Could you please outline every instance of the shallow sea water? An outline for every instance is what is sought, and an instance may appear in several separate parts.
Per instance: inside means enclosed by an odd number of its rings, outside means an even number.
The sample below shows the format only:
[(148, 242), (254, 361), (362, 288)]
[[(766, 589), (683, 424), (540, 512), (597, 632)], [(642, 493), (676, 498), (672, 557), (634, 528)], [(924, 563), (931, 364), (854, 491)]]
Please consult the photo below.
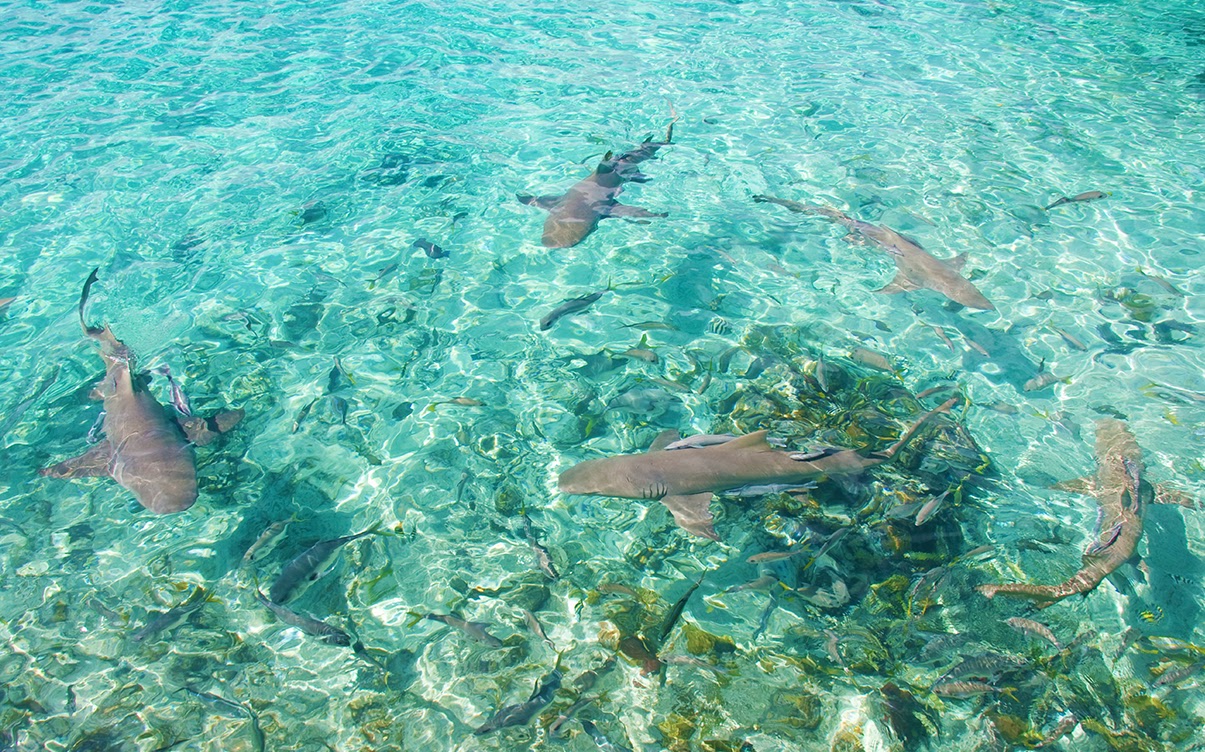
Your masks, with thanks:
[[(1048, 487), (1093, 472), (1093, 421), (1122, 416), (1142, 447), (1149, 477), (1200, 499), (1205, 482), (1205, 278), (1200, 272), (1205, 244), (1205, 14), (1192, 3), (1014, 2), (318, 3), (11, 2), (0, 18), (0, 248), (0, 349), (0, 730), (15, 750), (255, 750), (292, 750), (595, 749), (576, 719), (557, 740), (547, 726), (580, 696), (600, 695), (578, 713), (620, 748), (686, 750), (920, 749), (927, 733), (933, 749), (1004, 749), (1041, 739), (1071, 712), (1084, 722), (1052, 749), (1191, 749), (1202, 743), (1200, 674), (1152, 685), (1199, 660), (1205, 564), (1201, 511), (1158, 505), (1147, 512), (1141, 567), (1043, 611), (973, 590), (985, 582), (1059, 582), (1075, 570), (1096, 522), (1092, 499)], [(658, 503), (559, 493), (556, 474), (585, 459), (645, 450), (660, 431), (772, 430), (800, 447), (810, 440), (880, 450), (941, 397), (899, 396), (952, 381), (969, 404), (941, 423), (947, 453), (919, 439), (910, 460), (794, 497), (778, 494), (713, 503), (722, 544), (685, 535)], [(99, 266), (88, 319), (107, 322), (145, 368), (168, 365), (200, 415), (242, 407), (247, 417), (227, 437), (198, 450), (199, 502), (183, 514), (153, 517), (111, 479), (42, 479), (36, 470), (82, 452), (100, 405), (88, 396), (104, 368), (76, 319), (80, 287)], [(542, 212), (514, 195), (562, 193), (602, 158), (662, 137), (675, 112), (674, 136), (619, 200), (669, 217), (608, 221), (572, 249), (541, 246)], [(752, 201), (757, 193), (829, 205), (913, 237), (940, 259), (967, 252), (969, 276), (999, 310), (956, 310), (935, 293), (875, 294), (893, 275), (891, 257), (827, 221)], [(353, 631), (365, 649), (326, 645), (279, 621), (252, 596), (311, 543), (379, 526), (289, 607)], [(988, 650), (1025, 663), (983, 697), (939, 698), (930, 689), (959, 658)], [(572, 682), (640, 634), (648, 642), (699, 578), (660, 655), (687, 657), (647, 676), (629, 654), (583, 693)], [(500, 707), (523, 701), (560, 660), (565, 686), (531, 723), (475, 736)], [(912, 692), (937, 722), (900, 741), (887, 723), (881, 688), (888, 680)], [(745, 558), (846, 527), (853, 532), (812, 568), (804, 555), (759, 569)], [(884, 518), (892, 503), (938, 492), (953, 478), (967, 482), (926, 526)], [(202, 585), (210, 599), (181, 624), (137, 643), (130, 636)], [(1062, 653), (1003, 624), (1014, 615), (1040, 620), (1074, 648)], [(268, 524), (292, 519), (280, 546), (249, 568), (240, 559)], [(595, 304), (541, 332), (539, 321), (562, 301), (612, 286)], [(430, 612), (487, 623), (500, 648), (420, 616)], [(545, 577), (521, 529), (524, 509), (560, 575)], [(895, 373), (879, 373), (848, 358), (856, 346), (888, 355)], [(949, 574), (930, 600), (912, 590), (937, 566)], [(1110, 196), (1043, 210), (1056, 199), (1092, 189)], [(435, 260), (411, 244), (423, 237), (449, 252)], [(544, 624), (551, 646), (526, 627), (524, 608)], [(1023, 385), (1046, 370), (1060, 379), (1035, 392)], [(768, 573), (780, 584), (727, 592)], [(633, 348), (654, 351), (658, 362), (617, 356)], [(819, 389), (818, 358), (839, 378)]]

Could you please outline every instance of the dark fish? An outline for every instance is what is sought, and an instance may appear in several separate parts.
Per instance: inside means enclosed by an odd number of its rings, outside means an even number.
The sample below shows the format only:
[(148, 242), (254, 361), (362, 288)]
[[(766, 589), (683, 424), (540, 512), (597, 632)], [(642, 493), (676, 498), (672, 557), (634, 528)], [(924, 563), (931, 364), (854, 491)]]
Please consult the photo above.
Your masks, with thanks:
[(448, 257), (449, 253), (437, 245), (424, 238), (420, 238), (413, 243), (412, 247), (420, 249), (431, 259), (438, 259)]
[(659, 651), (665, 644), (666, 640), (679, 620), (690, 598), (702, 583), (704, 575), (701, 574), (699, 578), (675, 604), (667, 615), (658, 631), (656, 645)]
[(315, 636), (327, 644), (346, 647), (351, 645), (352, 639), (349, 634), (327, 623), (293, 611), (269, 600), (256, 588), (255, 593), (256, 599), (270, 610), (283, 622), (297, 628), (307, 635)]
[(599, 679), (613, 668), (616, 663), (616, 658), (612, 655), (607, 658), (603, 665), (598, 668), (589, 670), (577, 677), (573, 682), (573, 688), (582, 693), (586, 692), (593, 688)]
[(551, 702), (552, 698), (561, 686), (562, 674), (559, 668), (555, 668), (538, 682), (531, 695), (527, 701), (502, 708), (495, 716), (474, 731), (474, 735), (483, 735), (504, 728), (526, 724)]
[(609, 290), (601, 290), (576, 298), (564, 301), (552, 311), (540, 320), (540, 331), (547, 331), (562, 317), (584, 310), (602, 297)]
[(297, 433), (310, 412), (317, 399), (315, 398), (301, 408), (294, 420), (292, 428), (292, 433)]
[(258, 716), (248, 707), (211, 693), (196, 690), (186, 685), (183, 690), (210, 708), (220, 711), (229, 709), (248, 718), (252, 741), (252, 747), (255, 752), (264, 752), (266, 741), (263, 731), (260, 726)]
[(550, 553), (538, 540), (535, 536), (531, 522), (527, 516), (523, 514), (523, 521), (524, 537), (535, 554), (538, 566), (542, 572), (551, 580), (559, 579), (559, 574), (555, 567)]
[(328, 374), (328, 380), (326, 388), (326, 394), (333, 394), (342, 387), (344, 381), (347, 377), (346, 373), (337, 357), (336, 357), (332, 368)]
[(200, 609), (208, 599), (208, 592), (202, 587), (198, 586), (188, 598), (176, 606), (150, 620), (145, 626), (134, 633), (130, 639), (136, 643), (140, 643), (157, 634), (174, 628), (183, 622), (194, 612)]
[(643, 676), (658, 672), (662, 669), (662, 664), (643, 638), (637, 635), (631, 635), (621, 639), (618, 646), (619, 652), (641, 665), (641, 672)]
[(559, 714), (557, 718), (549, 725), (548, 730), (550, 737), (557, 739), (562, 736), (561, 730), (563, 726), (571, 720), (576, 712), (583, 707), (600, 699), (600, 695), (585, 695)]
[(503, 642), (489, 633), (487, 629), (489, 625), (482, 622), (467, 621), (451, 615), (429, 613), (425, 615), (426, 619), (440, 622), (459, 629), (474, 640), (491, 648), (499, 648), (503, 646)]
[(328, 216), (328, 210), (323, 201), (313, 201), (305, 204), (300, 211), (296, 213), (302, 225), (318, 222), (324, 219)]
[(608, 739), (590, 720), (582, 720), (581, 723), (585, 731), (591, 738), (599, 749), (605, 752), (632, 752), (631, 749), (615, 743)]
[(348, 543), (368, 535), (379, 533), (379, 525), (359, 533), (316, 543), (286, 564), (270, 588), (269, 597), (273, 603), (284, 603), (292, 597), (299, 595), (326, 572), (341, 548)]
[(1051, 204), (1045, 207), (1045, 211), (1064, 204), (1075, 202), (1082, 202), (1096, 200), (1103, 198), (1110, 194), (1095, 190), (1082, 193), (1070, 198), (1066, 197), (1061, 197)]
[(811, 567), (815, 562), (826, 554), (850, 533), (851, 528), (847, 527), (839, 529), (831, 534), (821, 548), (803, 568), (804, 571)]

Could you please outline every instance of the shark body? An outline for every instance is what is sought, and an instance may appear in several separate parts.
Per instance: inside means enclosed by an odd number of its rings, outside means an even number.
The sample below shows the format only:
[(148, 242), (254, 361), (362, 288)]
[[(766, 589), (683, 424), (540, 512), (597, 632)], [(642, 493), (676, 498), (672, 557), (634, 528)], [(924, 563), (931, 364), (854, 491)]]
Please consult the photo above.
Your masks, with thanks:
[(668, 431), (660, 435), (647, 453), (609, 457), (582, 462), (561, 474), (557, 483), (563, 492), (647, 500), (659, 500), (666, 505), (679, 526), (700, 537), (718, 540), (709, 506), (716, 493), (746, 486), (774, 484), (797, 484), (822, 476), (857, 474), (892, 458), (930, 417), (939, 412), (946, 412), (957, 400), (952, 400), (925, 414), (886, 451), (867, 457), (854, 450), (834, 447), (802, 454), (777, 449), (768, 443), (765, 429), (723, 443), (693, 448), (666, 450), (666, 446), (678, 439), (677, 431)]
[(107, 326), (91, 327), (85, 322), (84, 311), (91, 286), (98, 279), (95, 269), (84, 285), (79, 305), (80, 322), (86, 335), (99, 342), (106, 372), (96, 391), (103, 401), (103, 424), (104, 439), (79, 456), (40, 470), (40, 475), (58, 478), (109, 476), (132, 493), (142, 506), (158, 515), (180, 512), (190, 508), (197, 499), (197, 487), (194, 443), (206, 443), (219, 433), (228, 430), (243, 417), (241, 410), (227, 412), (210, 419), (193, 418), (184, 423), (177, 420), (149, 392), (147, 375), (133, 371), (133, 355)]
[(1150, 503), (1172, 503), (1190, 506), (1194, 504), (1180, 494), (1150, 484), (1143, 476), (1145, 472), (1141, 450), (1125, 423), (1112, 417), (1097, 421), (1095, 447), (1097, 470), (1094, 476), (1058, 484), (1056, 488), (1088, 494), (1094, 497), (1099, 507), (1096, 539), (1083, 554), (1081, 568), (1064, 583), (1053, 585), (1039, 585), (1019, 583), (979, 585), (976, 589), (988, 598), (1000, 595), (1029, 599), (1039, 608), (1045, 608), (1075, 594), (1085, 594), (1096, 588), (1103, 579), (1132, 558), (1143, 533), (1145, 506)]
[(673, 122), (670, 122), (664, 141), (647, 140), (634, 150), (615, 156), (609, 151), (591, 175), (577, 182), (565, 194), (537, 196), (520, 194), (516, 197), (521, 203), (537, 206), (548, 211), (542, 234), (542, 245), (551, 248), (566, 248), (578, 244), (594, 230), (602, 219), (610, 217), (644, 218), (665, 217), (667, 213), (654, 213), (641, 208), (620, 204), (617, 199), (625, 184), (632, 182), (646, 182), (650, 179), (638, 170), (637, 164), (655, 158), (657, 150), (672, 143)]
[(912, 240), (885, 226), (879, 226), (852, 218), (835, 208), (808, 204), (763, 195), (754, 197), (755, 201), (776, 204), (800, 213), (825, 216), (873, 242), (889, 254), (896, 263), (897, 273), (893, 280), (877, 292), (891, 294), (911, 291), (923, 288), (935, 291), (949, 299), (970, 308), (995, 311), (995, 306), (967, 279), (960, 274), (967, 260), (965, 252), (945, 261), (934, 257)]

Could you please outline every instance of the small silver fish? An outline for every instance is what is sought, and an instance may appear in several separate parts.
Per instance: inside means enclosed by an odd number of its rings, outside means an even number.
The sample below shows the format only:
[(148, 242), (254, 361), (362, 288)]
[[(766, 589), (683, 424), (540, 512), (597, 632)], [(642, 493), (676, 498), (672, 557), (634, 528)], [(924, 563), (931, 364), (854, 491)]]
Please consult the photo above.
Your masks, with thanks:
[(145, 626), (134, 633), (130, 638), (133, 642), (140, 643), (161, 632), (175, 628), (206, 603), (208, 598), (208, 592), (202, 587), (198, 586), (188, 598), (176, 606), (150, 620)]
[(916, 516), (914, 523), (918, 527), (924, 524), (936, 514), (941, 508), (945, 499), (949, 493), (949, 488), (946, 491), (923, 504)]
[(602, 290), (576, 298), (564, 301), (540, 320), (540, 331), (547, 331), (562, 317), (585, 310), (604, 295), (609, 290)]
[(1093, 190), (1078, 194), (1070, 198), (1063, 196), (1044, 208), (1046, 210), (1062, 205), (1074, 202), (1083, 202), (1102, 199), (1110, 194), (1097, 190)]
[(697, 434), (685, 438), (674, 441), (664, 447), (665, 450), (675, 450), (695, 448), (700, 448), (713, 445), (722, 444), (737, 438), (734, 434)]
[(603, 752), (633, 752), (628, 748), (613, 742), (608, 738), (589, 720), (582, 720), (581, 723), (585, 731), (591, 738), (599, 749)]
[(441, 622), (460, 630), (474, 640), (493, 648), (499, 648), (503, 646), (503, 642), (489, 633), (487, 629), (489, 625), (482, 622), (467, 621), (451, 615), (428, 613), (424, 617), (429, 620)]
[(556, 569), (549, 551), (539, 542), (534, 533), (530, 519), (524, 513), (523, 518), (524, 535), (526, 540), (536, 556), (538, 566), (543, 574), (551, 580), (559, 579), (559, 573)]
[(242, 560), (244, 564), (252, 563), (261, 559), (274, 549), (283, 537), (289, 525), (293, 519), (276, 521), (268, 525), (246, 551)]
[(547, 643), (552, 650), (556, 652), (556, 647), (546, 633), (542, 625), (534, 614), (530, 610), (522, 609), (522, 613), (526, 624), (533, 633)]
[(277, 578), (269, 589), (269, 598), (274, 603), (283, 603), (292, 598), (298, 596), (313, 583), (325, 574), (343, 546), (362, 537), (379, 533), (379, 525), (356, 534), (316, 543), (286, 564)]
[(338, 646), (350, 646), (352, 642), (350, 635), (338, 628), (316, 619), (293, 611), (266, 598), (257, 588), (255, 592), (255, 599), (270, 610), (283, 622), (297, 628), (306, 634), (317, 637), (325, 643)]
[(891, 373), (896, 370), (885, 355), (868, 349), (863, 347), (856, 347), (850, 352), (849, 356), (852, 360), (875, 370)]
[(1005, 621), (1010, 626), (1023, 633), (1040, 637), (1048, 641), (1057, 649), (1062, 650), (1062, 645), (1049, 627), (1036, 621), (1020, 617), (1011, 617)]

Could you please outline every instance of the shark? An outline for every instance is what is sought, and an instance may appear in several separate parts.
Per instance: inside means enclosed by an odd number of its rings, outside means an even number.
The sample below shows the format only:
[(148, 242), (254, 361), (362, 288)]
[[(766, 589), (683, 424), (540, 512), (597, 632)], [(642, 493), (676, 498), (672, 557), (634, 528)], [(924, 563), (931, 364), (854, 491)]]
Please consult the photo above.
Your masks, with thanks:
[(664, 141), (653, 141), (650, 136), (638, 148), (615, 156), (609, 150), (590, 176), (576, 182), (565, 194), (536, 196), (518, 193), (517, 198), (521, 203), (545, 209), (548, 213), (543, 229), (542, 242), (546, 248), (565, 248), (575, 246), (593, 232), (602, 218), (617, 217), (640, 219), (667, 217), (668, 213), (654, 213), (642, 208), (621, 204), (616, 200), (626, 183), (646, 183), (650, 178), (639, 171), (638, 165), (642, 162), (655, 158), (656, 152), (672, 142), (673, 126), (677, 119), (676, 114), (668, 127)]
[(1038, 608), (1046, 608), (1072, 595), (1089, 593), (1120, 566), (1133, 558), (1142, 535), (1145, 510), (1149, 503), (1170, 503), (1193, 508), (1197, 504), (1180, 492), (1150, 483), (1146, 480), (1141, 450), (1134, 436), (1123, 421), (1106, 417), (1096, 423), (1095, 449), (1097, 468), (1094, 476), (1062, 482), (1055, 488), (1094, 496), (1099, 508), (1095, 539), (1084, 552), (1080, 569), (1065, 582), (1053, 586), (1021, 583), (979, 585), (976, 589), (989, 599), (1002, 595), (1030, 600)]
[(243, 410), (226, 411), (210, 418), (175, 416), (156, 400), (148, 389), (149, 376), (135, 370), (133, 355), (127, 346), (116, 338), (109, 326), (93, 327), (85, 322), (85, 309), (91, 288), (98, 278), (98, 269), (94, 269), (85, 282), (79, 304), (79, 319), (85, 335), (99, 343), (106, 373), (94, 393), (103, 400), (103, 439), (78, 456), (40, 470), (39, 475), (55, 478), (107, 476), (132, 493), (143, 507), (158, 515), (182, 512), (194, 504), (198, 495), (194, 446), (204, 445), (233, 428), (244, 416)]
[(876, 225), (855, 219), (834, 208), (797, 202), (765, 195), (753, 196), (756, 202), (777, 204), (795, 212), (827, 217), (876, 244), (890, 255), (896, 263), (897, 273), (890, 283), (876, 291), (885, 294), (902, 293), (924, 288), (935, 291), (949, 299), (970, 308), (982, 310), (995, 310), (995, 306), (967, 279), (960, 274), (968, 259), (965, 252), (947, 260), (936, 258), (923, 249), (916, 241), (903, 235), (888, 227)]
[(677, 431), (665, 431), (657, 437), (647, 453), (614, 456), (584, 461), (561, 473), (558, 479), (559, 488), (563, 493), (617, 497), (640, 500), (660, 500), (668, 509), (679, 526), (696, 536), (719, 541), (709, 506), (716, 493), (753, 485), (796, 484), (824, 476), (855, 475), (893, 458), (926, 422), (936, 414), (946, 412), (958, 401), (956, 397), (923, 415), (887, 450), (867, 457), (849, 448), (825, 447), (800, 453), (777, 449), (767, 441), (768, 430), (756, 431), (719, 444), (670, 450), (665, 448), (680, 438)]

